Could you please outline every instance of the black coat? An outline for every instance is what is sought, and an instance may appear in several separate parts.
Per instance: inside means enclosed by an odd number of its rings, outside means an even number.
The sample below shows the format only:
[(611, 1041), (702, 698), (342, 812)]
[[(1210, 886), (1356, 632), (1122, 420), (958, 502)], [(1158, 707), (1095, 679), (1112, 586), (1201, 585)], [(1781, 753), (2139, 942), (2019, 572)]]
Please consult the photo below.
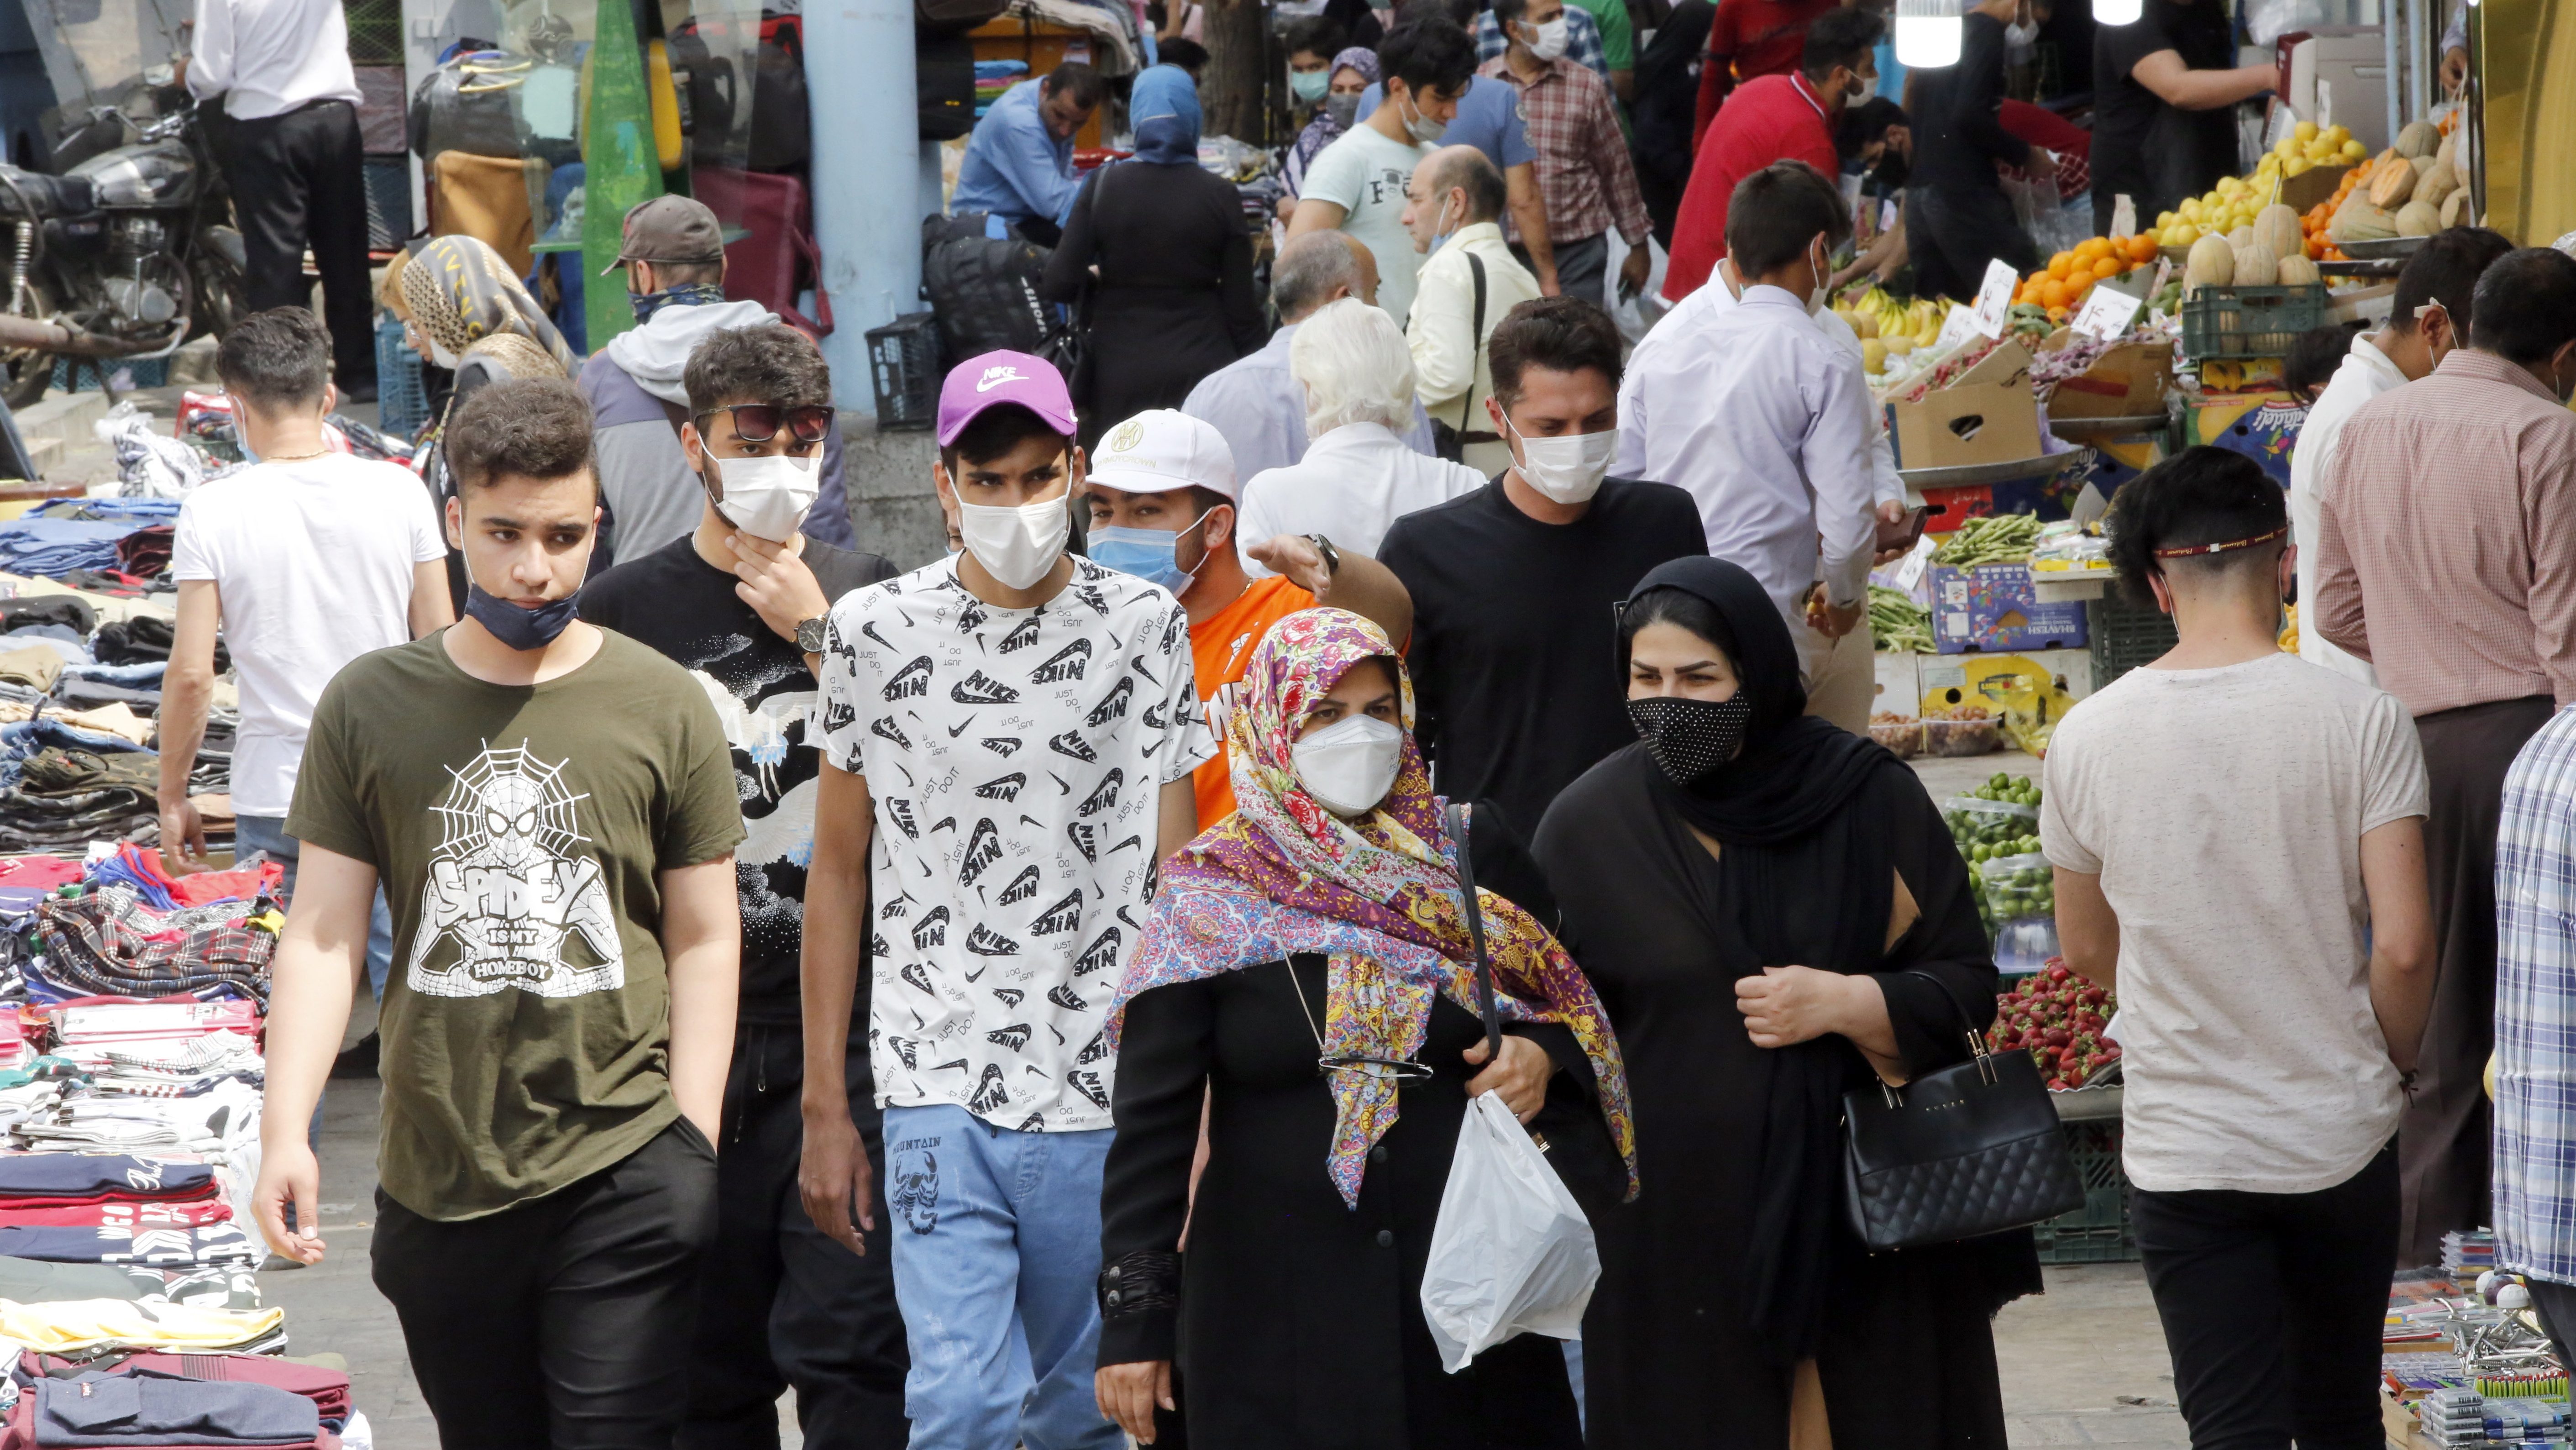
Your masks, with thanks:
[[(1128, 1006), (1113, 1101), (1117, 1133), (1104, 1170), (1102, 1263), (1173, 1251), (1187, 1216), (1189, 1237), (1177, 1307), (1105, 1308), (1098, 1357), (1102, 1365), (1177, 1358), (1191, 1443), (1230, 1450), (1571, 1450), (1580, 1440), (1559, 1342), (1526, 1335), (1488, 1350), (1457, 1376), (1443, 1372), (1418, 1300), (1428, 1248), (1467, 1103), (1462, 1055), (1482, 1034), (1476, 1017), (1443, 998), (1434, 1004), (1420, 1058), (1435, 1075), (1401, 1086), (1398, 1121), (1371, 1151), (1357, 1209), (1346, 1207), (1326, 1168), (1336, 1114), (1307, 1012), (1322, 1021), (1325, 959), (1300, 954), (1294, 965), (1305, 1008), (1292, 993), (1289, 966), (1278, 962), (1143, 992)], [(1507, 1027), (1545, 1047), (1560, 1068), (1534, 1128), (1551, 1143), (1551, 1161), (1578, 1196), (1618, 1193), (1625, 1177), (1594, 1102), (1590, 1067), (1569, 1030), (1551, 1024)], [(1208, 1104), (1211, 1154), (1192, 1206), (1188, 1186), (1204, 1099)]]
[(1264, 345), (1266, 336), (1252, 274), (1251, 246), (1240, 195), (1232, 184), (1198, 167), (1127, 162), (1101, 168), (1085, 182), (1040, 282), (1046, 300), (1073, 303), (1099, 265), (1089, 312), (1090, 351), (1073, 382), (1085, 446), (1093, 445), (1103, 429), (1150, 408), (1178, 408), (1200, 379)]

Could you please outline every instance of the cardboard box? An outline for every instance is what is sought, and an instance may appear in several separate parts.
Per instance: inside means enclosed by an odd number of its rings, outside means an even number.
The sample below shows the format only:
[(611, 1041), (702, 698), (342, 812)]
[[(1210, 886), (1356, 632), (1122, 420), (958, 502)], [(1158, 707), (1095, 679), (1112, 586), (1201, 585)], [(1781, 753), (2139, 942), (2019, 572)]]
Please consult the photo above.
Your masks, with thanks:
[[(1964, 699), (1990, 668), (2011, 665), (2010, 658), (1962, 654), (1946, 657), (1918, 657), (1917, 679), (1922, 696), (1928, 697), (1937, 691), (1958, 690)], [(2080, 700), (2092, 694), (2091, 654), (2087, 648), (2059, 648), (2028, 651), (2017, 657), (2049, 673), (2073, 698)]]
[(2053, 420), (2131, 417), (2162, 413), (2172, 381), (2173, 351), (2169, 343), (2125, 343), (2106, 352), (2084, 374), (2062, 381), (2051, 395), (2047, 415)]
[(2037, 599), (2026, 564), (1993, 564), (1964, 569), (1935, 565), (1932, 574), (1932, 619), (1937, 651), (1944, 655), (1968, 652), (2019, 653), (2055, 647), (2081, 647), (2087, 642), (2085, 606), (2080, 602), (2042, 603)]
[(2291, 400), (2287, 394), (2266, 392), (2222, 398), (2213, 396), (2207, 404), (2188, 411), (2189, 441), (2240, 452), (2255, 460), (2275, 482), (2286, 489), (2290, 482), (2290, 460), (2308, 412), (2306, 407)]
[(1917, 717), (1922, 692), (1918, 680), (1918, 670), (1924, 657), (1911, 652), (1897, 653), (1879, 651), (1874, 653), (1875, 685), (1872, 713), (1887, 712), (1909, 717)]
[(2018, 342), (2005, 341), (1949, 385), (1913, 402), (1891, 402), (1888, 407), (1899, 468), (1911, 470), (2009, 462), (2037, 457), (2044, 450), (2030, 377), (2031, 356)]
[(2320, 203), (2334, 197), (2343, 176), (2352, 169), (2349, 165), (2316, 166), (2298, 176), (2285, 178), (2281, 184), (2279, 198), (2282, 204), (2288, 205), (2303, 215)]

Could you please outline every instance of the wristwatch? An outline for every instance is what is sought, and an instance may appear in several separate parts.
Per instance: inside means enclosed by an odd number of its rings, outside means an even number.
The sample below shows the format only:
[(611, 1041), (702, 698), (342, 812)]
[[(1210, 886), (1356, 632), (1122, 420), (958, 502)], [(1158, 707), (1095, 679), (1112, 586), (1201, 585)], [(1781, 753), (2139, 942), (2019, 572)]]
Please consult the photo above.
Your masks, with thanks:
[(794, 642), (800, 651), (811, 654), (819, 654), (824, 650), (829, 615), (823, 615), (800, 621), (795, 627)]
[(1337, 575), (1341, 560), (1338, 551), (1328, 537), (1321, 533), (1313, 533), (1306, 536), (1322, 559), (1328, 578)]

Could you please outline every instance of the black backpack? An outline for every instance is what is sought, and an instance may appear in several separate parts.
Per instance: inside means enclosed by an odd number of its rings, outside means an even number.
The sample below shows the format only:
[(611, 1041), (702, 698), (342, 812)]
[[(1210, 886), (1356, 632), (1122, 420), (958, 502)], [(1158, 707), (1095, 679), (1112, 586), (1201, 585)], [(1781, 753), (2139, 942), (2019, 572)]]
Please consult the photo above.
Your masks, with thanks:
[(432, 70), (414, 91), (407, 116), (407, 139), (414, 154), (425, 162), (447, 149), (475, 155), (516, 158), (528, 154), (528, 137), (516, 110), (516, 91), (524, 76), (516, 72), (468, 74), (464, 62), (480, 57), (483, 66), (500, 67), (525, 64), (520, 58), (491, 56), (475, 42), (462, 42), (468, 49)]
[(1000, 240), (985, 236), (985, 214), (969, 213), (955, 217), (933, 216), (924, 219), (923, 289), (938, 319), (943, 371), (970, 357), (996, 349), (1036, 352), (1050, 334), (1051, 309), (1039, 298), (1038, 284), (1050, 253), (1012, 233)]
[(811, 154), (810, 111), (802, 45), (801, 16), (762, 12), (760, 43), (755, 64), (753, 109), (748, 164), (750, 170), (769, 172), (796, 171), (804, 169)]

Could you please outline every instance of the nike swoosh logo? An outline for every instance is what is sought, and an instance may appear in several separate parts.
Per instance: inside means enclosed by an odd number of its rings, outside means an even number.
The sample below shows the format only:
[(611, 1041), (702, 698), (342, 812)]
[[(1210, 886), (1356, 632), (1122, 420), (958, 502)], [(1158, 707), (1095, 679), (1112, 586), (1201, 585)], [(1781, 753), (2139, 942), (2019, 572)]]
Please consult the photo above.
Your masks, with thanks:
[(947, 730), (952, 739), (958, 738), (965, 729), (976, 723), (971, 719)]
[(987, 392), (1003, 384), (1022, 380), (1014, 369), (998, 377), (988, 377), (980, 379), (975, 387), (979, 394)]

